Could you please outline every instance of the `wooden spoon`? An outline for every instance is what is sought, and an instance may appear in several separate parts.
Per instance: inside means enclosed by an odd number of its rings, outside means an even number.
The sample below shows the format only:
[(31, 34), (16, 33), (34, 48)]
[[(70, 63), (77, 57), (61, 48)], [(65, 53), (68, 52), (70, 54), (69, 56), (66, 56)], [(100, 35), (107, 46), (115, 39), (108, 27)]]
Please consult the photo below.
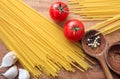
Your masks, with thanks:
[[(91, 30), (87, 32), (84, 36), (82, 40), (82, 45), (85, 52), (91, 56), (96, 58), (100, 63), (103, 69), (106, 76), (106, 79), (113, 79), (113, 78), (110, 71), (107, 66), (106, 61), (105, 63), (105, 58), (104, 54), (106, 53), (107, 47), (107, 43), (105, 38), (103, 34), (102, 33), (98, 33), (100, 32), (96, 30)], [(92, 37), (95, 36), (96, 36), (96, 34), (101, 37), (100, 38), (101, 43), (100, 46), (94, 49), (93, 49), (89, 46), (87, 44), (88, 41), (87, 40)]]
[(107, 51), (106, 55), (105, 59), (106, 57), (106, 61), (110, 69), (112, 70), (119, 75), (120, 75), (120, 42), (116, 42), (110, 46), (109, 47)]

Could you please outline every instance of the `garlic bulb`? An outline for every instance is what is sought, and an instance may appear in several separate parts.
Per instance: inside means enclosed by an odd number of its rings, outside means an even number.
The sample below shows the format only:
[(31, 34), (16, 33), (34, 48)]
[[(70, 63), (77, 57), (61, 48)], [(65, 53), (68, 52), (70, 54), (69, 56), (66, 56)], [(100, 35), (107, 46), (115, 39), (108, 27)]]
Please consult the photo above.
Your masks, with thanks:
[(14, 78), (18, 75), (18, 71), (17, 66), (13, 66), (6, 71), (7, 72), (0, 74), (3, 76), (8, 79), (16, 79)]
[(0, 68), (4, 67), (8, 67), (13, 65), (13, 63), (14, 65), (17, 60), (17, 57), (14, 52), (10, 51), (12, 52), (9, 52), (3, 57), (2, 62)]
[(19, 69), (19, 74), (18, 79), (30, 79), (30, 75), (28, 71), (24, 69)]

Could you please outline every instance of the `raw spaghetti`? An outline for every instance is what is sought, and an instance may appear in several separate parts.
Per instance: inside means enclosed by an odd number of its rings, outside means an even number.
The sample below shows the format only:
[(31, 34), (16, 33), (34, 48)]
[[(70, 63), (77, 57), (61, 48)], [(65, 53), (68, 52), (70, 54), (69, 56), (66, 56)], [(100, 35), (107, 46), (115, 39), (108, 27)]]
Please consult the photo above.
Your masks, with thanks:
[(68, 71), (73, 71), (74, 73), (75, 69), (74, 70), (73, 66), (77, 68), (82, 71), (86, 70), (91, 67), (88, 63), (85, 62), (85, 59), (89, 61), (90, 61), (85, 55), (81, 49), (80, 50), (80, 45), (72, 43), (72, 42), (66, 40), (63, 34), (62, 28), (53, 22), (52, 22), (34, 10), (25, 4), (20, 0), (0, 0), (0, 38), (10, 50), (15, 52), (19, 59), (21, 64), (35, 76), (33, 77), (37, 77), (42, 74), (42, 72), (46, 73), (49, 76), (53, 76), (53, 77), (57, 76), (58, 70), (59, 72), (61, 68), (63, 68)]
[(85, 30), (88, 31), (92, 29), (94, 29), (98, 30), (102, 33), (106, 35), (116, 31), (117, 30), (119, 30), (120, 28), (120, 15), (116, 15), (116, 16), (107, 20), (97, 24), (94, 26), (92, 26), (89, 28)]
[(87, 19), (92, 20), (105, 20), (109, 18), (114, 17), (116, 15), (120, 14), (120, 0), (68, 0), (69, 6), (71, 10), (72, 13), (73, 11), (73, 13), (81, 15), (83, 18), (89, 20)]

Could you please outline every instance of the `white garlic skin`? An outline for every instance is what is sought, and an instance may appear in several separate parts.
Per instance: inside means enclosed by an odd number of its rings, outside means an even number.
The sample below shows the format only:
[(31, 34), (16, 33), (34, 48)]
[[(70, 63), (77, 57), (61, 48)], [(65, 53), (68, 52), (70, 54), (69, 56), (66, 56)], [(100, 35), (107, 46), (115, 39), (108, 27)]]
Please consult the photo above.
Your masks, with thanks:
[(28, 71), (24, 69), (19, 69), (19, 74), (18, 79), (30, 79), (30, 75)]
[(18, 59), (15, 53), (11, 51), (12, 52), (8, 52), (2, 59), (2, 62), (0, 68), (12, 66), (14, 64), (15, 64)]
[(15, 79), (15, 78), (18, 74), (18, 70), (17, 66), (13, 66), (6, 71), (7, 72), (0, 74), (3, 76), (8, 79)]

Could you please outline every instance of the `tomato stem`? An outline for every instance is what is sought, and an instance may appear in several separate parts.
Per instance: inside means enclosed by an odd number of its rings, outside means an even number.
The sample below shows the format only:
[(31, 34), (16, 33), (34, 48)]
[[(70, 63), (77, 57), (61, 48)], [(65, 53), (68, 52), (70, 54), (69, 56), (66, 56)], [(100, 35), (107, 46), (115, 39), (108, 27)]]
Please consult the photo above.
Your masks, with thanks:
[(62, 7), (61, 3), (60, 2), (58, 9), (60, 12), (66, 12), (68, 11), (64, 10), (67, 6), (66, 5)]
[(80, 28), (76, 25), (75, 24), (73, 28), (70, 29), (73, 30), (73, 35), (75, 35), (77, 31), (81, 30), (81, 28)]

